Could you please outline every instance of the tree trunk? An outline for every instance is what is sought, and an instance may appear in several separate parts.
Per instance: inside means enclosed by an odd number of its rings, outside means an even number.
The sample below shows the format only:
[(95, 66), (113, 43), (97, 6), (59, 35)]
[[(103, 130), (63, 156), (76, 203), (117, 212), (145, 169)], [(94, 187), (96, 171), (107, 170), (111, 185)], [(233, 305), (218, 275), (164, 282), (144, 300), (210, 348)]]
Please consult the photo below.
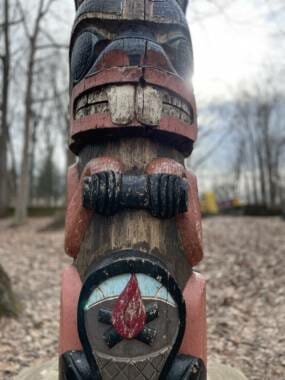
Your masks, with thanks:
[(8, 207), (8, 178), (7, 157), (8, 135), (9, 137), (8, 124), (9, 91), (10, 69), (10, 53), (9, 18), (9, 1), (5, 0), (4, 5), (4, 46), (5, 52), (2, 60), (3, 64), (2, 83), (2, 110), (1, 115), (0, 138), (0, 217), (5, 215)]
[[(27, 76), (25, 94), (25, 105), (24, 128), (24, 142), (23, 147), (21, 168), (18, 185), (18, 189), (15, 214), (15, 224), (21, 224), (25, 223), (28, 215), (29, 194), (30, 188), (30, 178), (29, 178), (31, 167), (31, 149), (33, 128), (32, 127), (33, 112), (32, 108), (33, 104), (33, 96), (34, 72), (36, 61), (35, 61), (37, 49), (37, 44), (40, 33), (40, 25), (42, 20), (49, 10), (52, 0), (49, 0), (45, 6), (44, 0), (39, 0), (36, 18), (33, 30), (31, 35), (27, 31), (27, 36), (29, 40), (29, 56), (27, 70)], [(28, 22), (25, 14), (22, 14), (24, 21), (25, 30), (28, 30)]]
[(262, 153), (262, 148), (260, 145), (257, 149), (257, 153), (259, 168), (260, 178), (261, 196), (261, 200), (263, 205), (266, 205), (267, 203), (266, 181), (266, 178), (264, 164), (264, 159)]
[(35, 189), (35, 178), (34, 174), (35, 164), (35, 151), (37, 140), (37, 132), (38, 120), (35, 116), (32, 121), (32, 131), (30, 155), (30, 168), (29, 177), (30, 185), (29, 185), (31, 190), (29, 193), (29, 201), (33, 206), (34, 196), (35, 195), (33, 190)]
[(25, 102), (25, 112), (24, 135), (24, 142), (22, 156), (22, 162), (21, 169), (18, 186), (18, 190), (16, 207), (15, 220), (16, 224), (21, 224), (25, 223), (28, 213), (29, 190), (31, 159), (32, 121), (32, 97), (33, 75), (34, 64), (35, 50), (35, 41), (31, 39), (30, 55), (28, 68), (26, 89)]
[(248, 173), (245, 171), (244, 175), (245, 187), (245, 192), (246, 196), (247, 204), (251, 204), (251, 196), (250, 181), (248, 177)]
[(254, 204), (258, 204), (259, 203), (257, 186), (256, 169), (256, 153), (255, 155), (256, 149), (256, 143), (254, 137), (254, 132), (249, 127), (249, 148), (250, 146), (249, 153), (249, 158), (251, 162), (252, 181), (253, 195), (253, 202)]

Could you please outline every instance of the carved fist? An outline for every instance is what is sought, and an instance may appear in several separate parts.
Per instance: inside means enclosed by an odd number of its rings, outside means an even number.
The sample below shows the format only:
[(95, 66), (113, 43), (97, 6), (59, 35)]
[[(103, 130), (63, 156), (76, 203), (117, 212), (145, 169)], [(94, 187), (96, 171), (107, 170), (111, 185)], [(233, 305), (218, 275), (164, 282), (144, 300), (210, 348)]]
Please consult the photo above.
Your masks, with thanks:
[(145, 209), (149, 210), (152, 216), (160, 218), (170, 218), (176, 215), (187, 211), (188, 195), (188, 185), (187, 181), (177, 175), (163, 174), (155, 174), (135, 176), (127, 175), (123, 175), (112, 171), (96, 173), (90, 177), (85, 177), (83, 188), (83, 206), (87, 209), (96, 211), (99, 214), (107, 216), (113, 215), (121, 209), (125, 208), (134, 209)]
[(121, 181), (122, 177), (120, 173), (116, 173), (112, 171), (106, 171), (94, 174), (90, 177), (85, 177), (83, 185), (83, 207), (90, 210), (96, 210), (97, 213), (107, 216), (113, 215), (119, 210), (120, 206)]
[(185, 180), (180, 177), (175, 175), (165, 174), (152, 174), (148, 176), (149, 187), (150, 207), (150, 211), (153, 216), (161, 218), (170, 218), (180, 213), (183, 213), (187, 211), (188, 195), (188, 184)]

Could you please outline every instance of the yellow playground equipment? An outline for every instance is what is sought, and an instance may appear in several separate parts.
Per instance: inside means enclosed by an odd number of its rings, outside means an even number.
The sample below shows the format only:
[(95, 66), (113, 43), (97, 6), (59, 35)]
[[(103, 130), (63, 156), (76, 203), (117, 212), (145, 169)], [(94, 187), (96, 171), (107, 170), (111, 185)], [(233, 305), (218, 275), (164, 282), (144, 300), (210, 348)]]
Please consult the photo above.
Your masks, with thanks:
[(206, 192), (202, 194), (201, 201), (201, 210), (203, 215), (216, 215), (219, 213), (219, 209), (215, 193), (213, 192)]

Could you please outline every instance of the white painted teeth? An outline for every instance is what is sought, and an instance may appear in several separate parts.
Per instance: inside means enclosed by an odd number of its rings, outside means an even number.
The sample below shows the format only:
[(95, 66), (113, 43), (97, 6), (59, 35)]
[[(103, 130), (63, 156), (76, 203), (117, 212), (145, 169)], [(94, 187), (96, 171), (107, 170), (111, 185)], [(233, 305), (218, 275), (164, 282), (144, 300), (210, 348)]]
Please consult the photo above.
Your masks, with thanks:
[(114, 86), (107, 88), (107, 93), (109, 104), (112, 121), (115, 124), (119, 124), (126, 125), (130, 123), (135, 117), (135, 87), (127, 84), (128, 85)]
[(136, 87), (132, 85), (123, 85), (119, 86), (113, 86), (108, 88), (107, 93), (109, 104), (112, 121), (115, 124), (126, 125), (135, 119), (146, 125), (157, 126), (160, 122), (162, 111), (162, 96), (160, 92), (151, 86), (142, 87), (140, 86)]
[(157, 126), (159, 125), (162, 113), (163, 105), (162, 97), (162, 93), (156, 89), (150, 86), (142, 87), (138, 85), (136, 93), (136, 112), (137, 120), (144, 124), (153, 126)]
[(168, 116), (177, 118), (187, 123), (192, 124), (193, 120), (193, 109), (184, 100), (179, 97), (164, 90), (155, 88), (151, 86), (136, 86), (129, 84), (112, 86), (98, 90), (92, 91), (80, 97), (75, 104), (75, 119), (79, 119), (86, 116), (98, 113), (105, 113), (109, 112), (113, 123), (120, 125), (128, 125), (135, 119), (143, 124), (155, 127), (159, 125), (162, 116)]

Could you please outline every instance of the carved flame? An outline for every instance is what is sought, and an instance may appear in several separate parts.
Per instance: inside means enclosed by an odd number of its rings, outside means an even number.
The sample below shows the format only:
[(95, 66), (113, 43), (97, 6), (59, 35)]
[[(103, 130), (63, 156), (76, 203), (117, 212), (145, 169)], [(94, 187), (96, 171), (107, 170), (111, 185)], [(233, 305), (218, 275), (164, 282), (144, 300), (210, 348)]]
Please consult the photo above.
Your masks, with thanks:
[(112, 314), (112, 322), (113, 326), (116, 330), (123, 338), (128, 339), (133, 339), (141, 332), (145, 325), (146, 321), (146, 313), (144, 305), (142, 300), (140, 291), (136, 275), (132, 274), (131, 278), (115, 304)]

